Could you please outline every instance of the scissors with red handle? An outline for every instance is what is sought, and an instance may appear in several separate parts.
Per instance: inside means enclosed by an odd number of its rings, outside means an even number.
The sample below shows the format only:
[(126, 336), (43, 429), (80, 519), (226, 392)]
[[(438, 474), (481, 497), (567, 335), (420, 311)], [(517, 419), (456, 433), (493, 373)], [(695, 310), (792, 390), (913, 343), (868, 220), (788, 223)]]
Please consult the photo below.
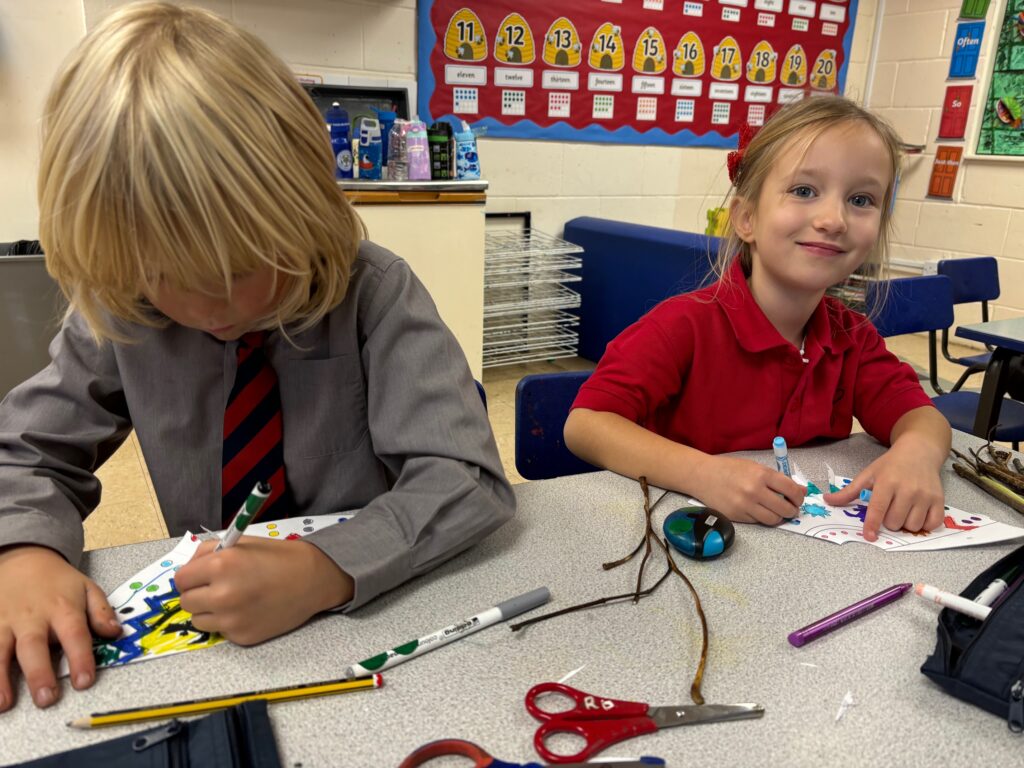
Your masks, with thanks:
[[(452, 755), (467, 757), (474, 761), (474, 768), (545, 768), (542, 764), (534, 762), (524, 763), (505, 762), (494, 758), (478, 745), (462, 739), (444, 739), (425, 744), (413, 752), (400, 764), (399, 768), (416, 768), (436, 757)], [(653, 757), (643, 757), (638, 759), (627, 758), (608, 762), (614, 768), (654, 768), (658, 766), (665, 767), (665, 760)], [(568, 768), (592, 768), (592, 763), (574, 763)]]
[[(611, 699), (590, 694), (560, 683), (549, 682), (536, 685), (526, 693), (525, 707), (531, 715), (542, 722), (534, 737), (534, 745), (538, 754), (548, 762), (562, 764), (586, 760), (612, 745), (627, 739), (668, 727), (763, 717), (764, 707), (760, 704), (652, 706), (645, 703)], [(572, 733), (583, 738), (585, 744), (578, 752), (568, 755), (556, 754), (546, 747), (546, 739), (555, 733)], [(542, 709), (535, 703), (542, 694), (557, 693), (572, 700), (573, 706), (569, 710), (555, 712)]]

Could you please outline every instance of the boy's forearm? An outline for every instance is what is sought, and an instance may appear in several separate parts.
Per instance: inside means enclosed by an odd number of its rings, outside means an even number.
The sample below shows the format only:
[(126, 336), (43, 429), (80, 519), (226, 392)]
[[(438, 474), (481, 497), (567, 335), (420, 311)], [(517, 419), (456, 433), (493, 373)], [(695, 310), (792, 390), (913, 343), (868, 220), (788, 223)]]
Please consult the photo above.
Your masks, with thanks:
[(572, 452), (584, 460), (628, 477), (637, 478), (644, 475), (649, 482), (659, 487), (697, 495), (700, 467), (708, 457), (705, 453), (665, 438), (616, 414), (577, 408), (571, 412), (564, 429), (565, 443)]
[(905, 446), (918, 453), (921, 459), (932, 463), (936, 468), (941, 467), (948, 457), (950, 452), (952, 435), (949, 423), (935, 407), (925, 406), (907, 412), (894, 424), (890, 437), (891, 447)]

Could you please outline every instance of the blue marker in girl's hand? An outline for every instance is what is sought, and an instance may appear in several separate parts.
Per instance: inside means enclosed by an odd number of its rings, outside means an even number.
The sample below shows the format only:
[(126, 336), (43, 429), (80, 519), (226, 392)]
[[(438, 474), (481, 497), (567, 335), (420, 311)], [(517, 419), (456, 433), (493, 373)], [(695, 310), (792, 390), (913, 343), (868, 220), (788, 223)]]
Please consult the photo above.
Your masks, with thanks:
[(792, 480), (792, 474), (788, 457), (788, 450), (785, 438), (778, 436), (773, 439), (773, 449), (776, 460), (777, 470), (784, 474)]

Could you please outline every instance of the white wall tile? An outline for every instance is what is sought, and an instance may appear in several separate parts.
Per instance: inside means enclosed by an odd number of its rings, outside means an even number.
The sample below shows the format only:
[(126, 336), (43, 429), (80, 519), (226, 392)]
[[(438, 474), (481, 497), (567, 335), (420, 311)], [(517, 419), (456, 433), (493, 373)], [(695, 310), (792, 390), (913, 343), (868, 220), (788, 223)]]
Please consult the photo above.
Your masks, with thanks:
[(478, 143), (483, 174), (490, 184), (488, 195), (509, 196), (557, 195), (562, 194), (562, 162), (563, 144), (555, 142), (504, 140), (481, 138)]
[(886, 15), (879, 47), (879, 61), (904, 61), (920, 59), (936, 58), (942, 55), (942, 48), (949, 14), (944, 10), (935, 11), (897, 15)]
[(378, 71), (408, 73), (415, 78), (416, 70), (416, 17), (414, 8), (404, 7), (395, 3), (382, 3), (376, 8), (368, 7), (363, 33), (364, 69)]
[(1024, 259), (1024, 210), (1018, 209), (1011, 212), (1006, 239), (1001, 253), (1004, 257), (1016, 259)]
[(894, 106), (893, 95), (899, 64), (895, 62), (880, 62), (876, 64), (874, 81), (872, 85), (870, 107), (874, 109)]
[(1018, 163), (1002, 163), (998, 161), (972, 161), (968, 160), (960, 167), (960, 173), (963, 177), (961, 189), (961, 200), (965, 203), (1012, 207), (1024, 207), (1024, 166)]
[(998, 258), (1000, 285), (1000, 296), (996, 303), (1002, 307), (1012, 309), (1018, 312), (1024, 312), (1024, 262), (1019, 258), (1012, 259), (1008, 258)]
[(235, 0), (233, 17), (238, 25), (259, 36), (280, 56), (299, 70), (304, 65), (360, 70), (364, 68), (363, 31), (373, 18), (372, 9), (364, 5), (334, 0), (298, 0), (285, 4), (272, 0)]
[(670, 228), (674, 224), (675, 201), (674, 197), (665, 197), (646, 196), (642, 197), (602, 197), (600, 208), (602, 217), (631, 223)]
[(652, 146), (643, 148), (643, 160), (641, 174), (641, 193), (645, 195), (675, 195), (680, 193), (680, 168), (687, 151), (679, 147)]
[(948, 60), (937, 59), (923, 61), (899, 62), (892, 99), (893, 106), (905, 108), (920, 107), (932, 108), (942, 105), (946, 87), (949, 64)]
[(564, 147), (562, 193), (567, 196), (582, 196), (586, 195), (617, 196), (640, 195), (642, 188), (642, 172), (644, 165), (644, 147), (628, 145), (607, 145), (566, 143)]
[(897, 108), (881, 108), (876, 111), (893, 126), (903, 141), (912, 144), (924, 144), (928, 141), (931, 116), (931, 110), (920, 108)]
[(892, 219), (893, 229), (892, 238), (894, 242), (909, 243), (914, 242), (921, 205), (917, 202), (903, 199), (898, 199), (894, 208)]
[(1001, 253), (1008, 226), (1009, 210), (959, 204), (952, 202), (924, 202), (921, 208), (914, 245), (985, 255)]
[(556, 236), (562, 236), (566, 222), (580, 216), (602, 217), (601, 197), (535, 197), (520, 199), (524, 209), (530, 209), (533, 227)]

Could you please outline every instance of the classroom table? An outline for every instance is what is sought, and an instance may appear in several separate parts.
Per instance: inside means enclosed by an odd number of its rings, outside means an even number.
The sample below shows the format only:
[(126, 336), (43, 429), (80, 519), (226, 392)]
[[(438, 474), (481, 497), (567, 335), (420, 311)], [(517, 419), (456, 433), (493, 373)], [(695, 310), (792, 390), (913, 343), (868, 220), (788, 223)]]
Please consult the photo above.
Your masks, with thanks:
[[(936, 552), (892, 553), (859, 543), (836, 545), (761, 526), (741, 525), (732, 548), (718, 560), (698, 562), (676, 556), (702, 598), (710, 627), (710, 650), (703, 691), (708, 703), (757, 702), (767, 709), (762, 719), (671, 728), (621, 743), (601, 756), (661, 755), (671, 766), (765, 766), (1018, 765), (1024, 737), (1009, 733), (1005, 721), (946, 694), (918, 671), (935, 644), (937, 607), (911, 594), (799, 649), (788, 645), (787, 633), (895, 583), (924, 581), (958, 593), (978, 573), (1014, 548), (1014, 543)], [(65, 721), (92, 712), (339, 677), (346, 664), (440, 628), (542, 584), (550, 587), (552, 602), (526, 616), (633, 589), (637, 562), (606, 572), (600, 563), (624, 556), (639, 542), (644, 524), (639, 484), (605, 471), (517, 485), (518, 516), (480, 545), (349, 615), (327, 614), (292, 634), (248, 649), (227, 644), (102, 672), (89, 692), (65, 691), (59, 704), (37, 711), (22, 684), (16, 709), (0, 717), (0, 763), (28, 759), (149, 727), (140, 725), (81, 732), (65, 727)], [(284, 766), (394, 766), (418, 745), (446, 736), (477, 741), (500, 760), (538, 761), (531, 742), (537, 723), (524, 709), (523, 696), (530, 687), (581, 668), (569, 683), (590, 693), (663, 705), (686, 704), (700, 649), (700, 629), (691, 595), (675, 576), (650, 597), (571, 614), (513, 633), (502, 623), (384, 672), (385, 686), (379, 690), (273, 705), (270, 712)], [(883, 451), (870, 437), (860, 433), (846, 441), (790, 450), (791, 457), (808, 477), (825, 486), (828, 465), (850, 477)], [(107, 590), (171, 548), (172, 541), (160, 541), (87, 553), (84, 568)], [(1024, 524), (1020, 516), (955, 475), (947, 465), (943, 475), (948, 504), (1011, 524)], [(657, 525), (685, 500), (670, 494), (655, 509)], [(954, 433), (959, 449), (980, 444), (973, 436)], [(772, 450), (740, 454), (771, 465)], [(660, 577), (665, 561), (655, 557), (648, 573)], [(837, 713), (847, 692), (854, 702), (837, 721)], [(447, 758), (436, 765), (466, 765), (464, 759)]]
[(1008, 392), (1012, 372), (1015, 368), (1017, 377), (1024, 375), (1024, 317), (958, 326), (955, 332), (957, 336), (984, 343), (995, 348), (986, 369), (973, 428), (973, 434), (983, 437), (989, 435), (992, 428), (997, 422), (1004, 395)]

